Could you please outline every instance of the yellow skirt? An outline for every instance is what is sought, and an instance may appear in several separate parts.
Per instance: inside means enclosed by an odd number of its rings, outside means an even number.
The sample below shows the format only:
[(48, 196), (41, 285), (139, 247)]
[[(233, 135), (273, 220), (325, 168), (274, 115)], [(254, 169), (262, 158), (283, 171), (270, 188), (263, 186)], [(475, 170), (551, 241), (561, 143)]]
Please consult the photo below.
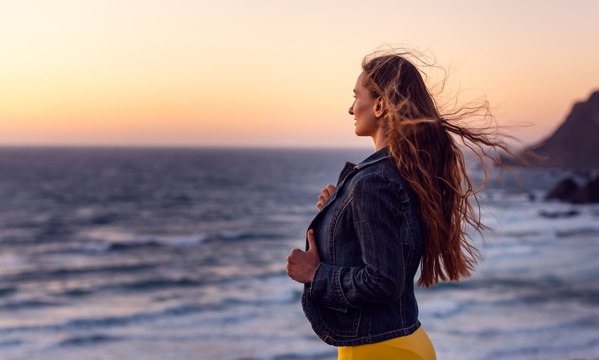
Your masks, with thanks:
[(410, 335), (396, 338), (378, 343), (355, 346), (338, 347), (338, 360), (432, 360), (436, 360), (434, 348), (428, 336), (422, 327)]

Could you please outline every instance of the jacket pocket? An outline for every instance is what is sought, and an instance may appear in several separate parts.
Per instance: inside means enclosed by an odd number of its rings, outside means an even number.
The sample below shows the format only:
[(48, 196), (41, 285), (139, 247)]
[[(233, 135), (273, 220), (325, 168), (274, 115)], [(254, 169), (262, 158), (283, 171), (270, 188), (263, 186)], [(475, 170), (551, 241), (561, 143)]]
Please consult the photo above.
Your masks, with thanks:
[(356, 307), (357, 308), (349, 307), (343, 309), (339, 309), (321, 306), (319, 309), (319, 314), (324, 324), (329, 328), (331, 337), (357, 337), (362, 314), (362, 306)]

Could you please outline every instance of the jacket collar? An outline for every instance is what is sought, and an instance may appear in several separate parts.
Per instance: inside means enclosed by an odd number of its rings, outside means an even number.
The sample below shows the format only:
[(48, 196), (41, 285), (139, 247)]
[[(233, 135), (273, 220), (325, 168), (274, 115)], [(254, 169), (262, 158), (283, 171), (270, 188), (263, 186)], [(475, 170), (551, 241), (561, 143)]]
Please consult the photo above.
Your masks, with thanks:
[(357, 165), (347, 161), (339, 176), (338, 183), (339, 183), (351, 172), (357, 170), (361, 170), (361, 169), (377, 162), (381, 161), (390, 157), (388, 147), (385, 147), (372, 154), (364, 160)]
[(381, 149), (372, 154), (364, 160), (357, 165), (356, 164), (356, 169), (361, 169), (365, 167), (375, 163), (381, 161), (390, 157), (389, 151), (389, 147), (385, 147)]

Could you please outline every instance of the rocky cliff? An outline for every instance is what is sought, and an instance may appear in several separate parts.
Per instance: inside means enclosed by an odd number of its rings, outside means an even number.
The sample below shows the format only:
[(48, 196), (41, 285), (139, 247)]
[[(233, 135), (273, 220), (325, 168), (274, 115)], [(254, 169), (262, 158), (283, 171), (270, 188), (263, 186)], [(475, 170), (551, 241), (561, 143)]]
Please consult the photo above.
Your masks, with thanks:
[(529, 148), (539, 155), (548, 158), (544, 160), (529, 159), (532, 166), (552, 167), (574, 169), (599, 169), (599, 91), (595, 91), (586, 102), (579, 102), (575, 104), (566, 119), (561, 125), (551, 136), (540, 143)]

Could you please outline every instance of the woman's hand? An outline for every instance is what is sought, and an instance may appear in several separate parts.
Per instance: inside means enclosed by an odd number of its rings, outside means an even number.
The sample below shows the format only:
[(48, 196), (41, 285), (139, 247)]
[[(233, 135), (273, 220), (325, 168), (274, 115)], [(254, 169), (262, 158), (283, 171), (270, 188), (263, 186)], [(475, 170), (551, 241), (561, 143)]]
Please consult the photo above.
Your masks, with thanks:
[(320, 208), (321, 209), (325, 202), (335, 189), (335, 186), (334, 186), (330, 184), (323, 189), (322, 188), (321, 194), (318, 198), (319, 200), (317, 204), (317, 207), (320, 212)]
[(311, 283), (317, 268), (320, 262), (314, 234), (311, 228), (308, 233), (308, 251), (303, 251), (299, 249), (293, 249), (287, 259), (287, 275), (295, 281), (306, 284)]

